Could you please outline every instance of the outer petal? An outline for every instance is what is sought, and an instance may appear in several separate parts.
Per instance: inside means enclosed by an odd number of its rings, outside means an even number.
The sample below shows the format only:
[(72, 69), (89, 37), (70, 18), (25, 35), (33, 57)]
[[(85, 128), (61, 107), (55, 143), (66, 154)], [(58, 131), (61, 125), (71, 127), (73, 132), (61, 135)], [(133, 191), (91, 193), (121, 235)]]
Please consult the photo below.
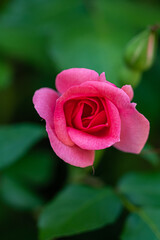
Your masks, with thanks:
[(53, 129), (47, 124), (46, 126), (46, 130), (47, 130), (51, 146), (55, 152), (61, 159), (70, 164), (79, 167), (85, 167), (93, 165), (94, 159), (94, 151), (84, 150), (75, 145), (71, 147), (69, 146), (64, 145), (56, 136)]
[(99, 77), (98, 73), (93, 70), (82, 68), (72, 68), (63, 71), (57, 75), (56, 80), (56, 86), (57, 90), (61, 93), (65, 92), (66, 90), (73, 86), (78, 85), (84, 82), (89, 81), (99, 81)]
[(133, 100), (134, 93), (131, 85), (124, 85), (122, 88), (122, 89), (129, 97), (131, 102), (132, 98)]
[(56, 134), (61, 141), (66, 145), (71, 146), (75, 145), (74, 144), (70, 138), (67, 131), (66, 124), (66, 118), (64, 112), (64, 106), (61, 102), (61, 98), (60, 97), (57, 101), (56, 107), (54, 113), (54, 122), (55, 130)]
[(121, 123), (121, 134), (120, 138), (121, 138), (120, 142), (116, 143), (114, 146), (118, 149), (126, 152), (135, 153), (140, 153), (146, 142), (149, 134), (149, 130), (150, 126), (149, 125), (149, 121), (141, 114), (135, 109), (135, 105), (133, 104), (129, 107), (131, 108), (124, 109), (120, 111)]
[(54, 113), (55, 106), (57, 98), (59, 97), (56, 91), (53, 90), (48, 88), (42, 88), (38, 90), (34, 93), (33, 100), (34, 106), (39, 115), (49, 123), (52, 128), (54, 125), (53, 121)]

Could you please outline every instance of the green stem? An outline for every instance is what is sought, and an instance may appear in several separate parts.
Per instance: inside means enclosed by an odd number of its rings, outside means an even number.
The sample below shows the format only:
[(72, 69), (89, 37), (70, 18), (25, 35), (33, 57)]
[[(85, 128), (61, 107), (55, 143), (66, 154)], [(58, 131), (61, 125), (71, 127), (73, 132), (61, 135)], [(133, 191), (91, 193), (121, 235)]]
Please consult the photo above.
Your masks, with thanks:
[(138, 207), (133, 204), (122, 194), (118, 193), (118, 197), (119, 197), (121, 201), (124, 206), (129, 212), (136, 213), (137, 213), (137, 215), (140, 210)]

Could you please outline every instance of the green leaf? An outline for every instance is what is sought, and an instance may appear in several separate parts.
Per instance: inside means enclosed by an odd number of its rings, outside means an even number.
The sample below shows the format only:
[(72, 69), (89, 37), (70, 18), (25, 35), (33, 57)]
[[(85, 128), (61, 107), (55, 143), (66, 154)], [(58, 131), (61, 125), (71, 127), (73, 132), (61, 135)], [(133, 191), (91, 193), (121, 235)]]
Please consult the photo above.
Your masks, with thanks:
[(35, 151), (28, 154), (17, 162), (4, 170), (3, 173), (4, 174), (18, 180), (18, 181), (22, 181), (30, 184), (30, 183), (34, 185), (41, 185), (41, 186), (48, 183), (51, 179), (53, 176), (55, 172), (55, 162), (53, 158), (52, 160), (50, 153), (40, 150), (39, 151)]
[(160, 240), (160, 209), (148, 208), (144, 208), (139, 211), (138, 215), (136, 214), (131, 214), (128, 218), (123, 231), (121, 238), (123, 240), (143, 240), (141, 239), (150, 240)]
[(122, 178), (118, 186), (119, 191), (124, 194), (127, 195), (132, 202), (139, 205), (148, 206), (160, 206), (160, 173), (130, 173), (132, 174), (128, 174)]
[(38, 125), (34, 124), (24, 123), (23, 124), (19, 124), (7, 126), (1, 126), (0, 129), (0, 169), (4, 168), (10, 165), (24, 155), (34, 144), (40, 140), (46, 135), (45, 130)]
[(42, 200), (32, 191), (27, 187), (14, 179), (7, 177), (3, 176), (1, 179), (1, 189), (0, 191), (2, 199), (10, 205), (11, 205), (18, 208), (28, 209), (32, 209), (36, 207), (38, 207), (42, 204)]
[(0, 90), (2, 90), (8, 87), (12, 82), (12, 77), (13, 73), (11, 68), (7, 63), (0, 61)]
[(55, 237), (59, 237), (71, 235), (88, 231), (99, 228), (107, 224), (113, 223), (119, 215), (121, 208), (121, 204), (119, 200), (110, 188), (96, 189), (84, 186), (76, 185), (70, 185), (57, 196), (49, 205), (45, 207), (40, 217), (39, 222), (40, 240), (50, 240)]

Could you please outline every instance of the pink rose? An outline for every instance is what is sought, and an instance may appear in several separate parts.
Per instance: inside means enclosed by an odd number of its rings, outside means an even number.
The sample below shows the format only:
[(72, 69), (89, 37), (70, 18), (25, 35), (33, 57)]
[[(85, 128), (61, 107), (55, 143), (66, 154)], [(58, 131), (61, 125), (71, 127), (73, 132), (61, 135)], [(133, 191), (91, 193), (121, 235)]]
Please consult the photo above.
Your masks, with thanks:
[(133, 91), (131, 85), (124, 85), (121, 89), (106, 80), (104, 72), (99, 77), (98, 73), (92, 70), (81, 68), (75, 68), (71, 69), (65, 70), (56, 76), (56, 87), (58, 92), (48, 88), (42, 88), (36, 91), (33, 98), (33, 101), (35, 108), (40, 116), (46, 121), (46, 128), (52, 148), (59, 157), (69, 164), (80, 167), (86, 167), (94, 164), (94, 150), (104, 149), (113, 146), (122, 151), (133, 153), (140, 153), (148, 137), (149, 131), (149, 123), (147, 119), (135, 109), (136, 104), (130, 102), (133, 96)]

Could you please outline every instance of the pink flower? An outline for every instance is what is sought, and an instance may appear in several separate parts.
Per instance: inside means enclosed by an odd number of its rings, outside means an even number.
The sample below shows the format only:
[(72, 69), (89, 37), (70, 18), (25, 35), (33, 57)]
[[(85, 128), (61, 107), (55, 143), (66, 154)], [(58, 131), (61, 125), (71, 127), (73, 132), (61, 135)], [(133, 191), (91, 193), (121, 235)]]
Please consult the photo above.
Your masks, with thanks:
[(46, 128), (52, 148), (59, 157), (69, 164), (80, 167), (86, 167), (94, 164), (94, 150), (104, 149), (113, 146), (122, 151), (133, 153), (140, 153), (148, 137), (149, 131), (149, 123), (147, 119), (135, 109), (136, 104), (130, 102), (133, 96), (133, 91), (131, 85), (124, 85), (121, 89), (106, 80), (104, 72), (99, 77), (98, 73), (92, 70), (81, 68), (75, 68), (71, 69), (65, 70), (56, 76), (56, 87), (58, 92), (48, 88), (42, 88), (36, 91), (33, 98), (33, 101), (35, 108), (40, 116), (46, 121)]

